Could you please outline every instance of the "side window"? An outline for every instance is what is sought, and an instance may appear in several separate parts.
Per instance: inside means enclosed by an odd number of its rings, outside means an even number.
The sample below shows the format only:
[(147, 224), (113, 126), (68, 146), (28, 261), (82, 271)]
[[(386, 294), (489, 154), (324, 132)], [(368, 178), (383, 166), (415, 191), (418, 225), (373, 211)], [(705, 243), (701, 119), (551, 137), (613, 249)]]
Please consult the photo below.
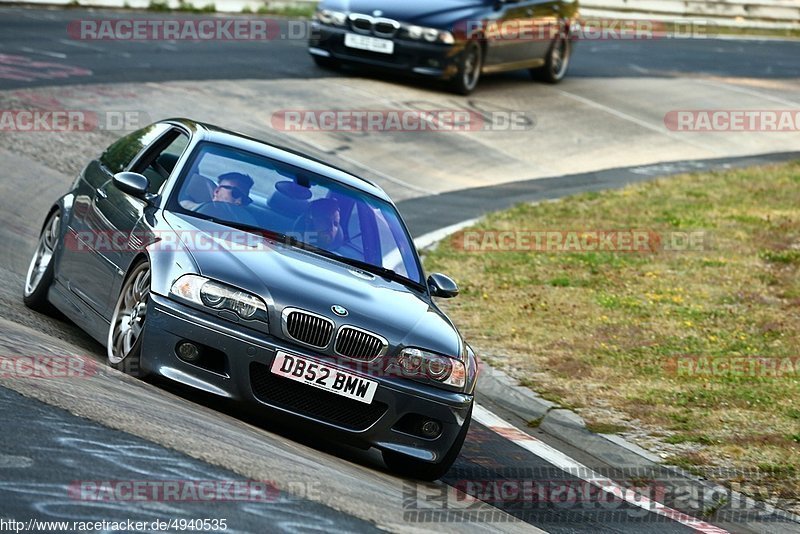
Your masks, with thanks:
[(146, 176), (149, 181), (148, 193), (157, 194), (174, 169), (181, 155), (189, 143), (189, 137), (177, 128), (169, 132), (150, 150), (137, 162), (132, 170)]
[(117, 141), (108, 147), (99, 159), (102, 165), (104, 166), (113, 174), (123, 171), (129, 166), (135, 156), (145, 147), (151, 143), (170, 127), (165, 124), (153, 124), (130, 134)]

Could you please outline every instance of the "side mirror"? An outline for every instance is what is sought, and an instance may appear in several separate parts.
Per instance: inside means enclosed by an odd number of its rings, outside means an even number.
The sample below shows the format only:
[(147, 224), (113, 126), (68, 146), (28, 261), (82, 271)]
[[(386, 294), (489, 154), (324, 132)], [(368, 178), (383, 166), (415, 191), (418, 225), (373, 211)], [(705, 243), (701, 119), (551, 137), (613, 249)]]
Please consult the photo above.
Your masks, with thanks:
[(141, 174), (132, 172), (121, 172), (113, 175), (113, 183), (117, 188), (125, 193), (138, 198), (146, 200), (148, 195), (147, 191), (149, 186), (149, 182), (148, 178)]
[(445, 298), (452, 298), (458, 295), (459, 291), (456, 282), (449, 277), (440, 273), (433, 273), (428, 277), (427, 282), (431, 295), (436, 297)]

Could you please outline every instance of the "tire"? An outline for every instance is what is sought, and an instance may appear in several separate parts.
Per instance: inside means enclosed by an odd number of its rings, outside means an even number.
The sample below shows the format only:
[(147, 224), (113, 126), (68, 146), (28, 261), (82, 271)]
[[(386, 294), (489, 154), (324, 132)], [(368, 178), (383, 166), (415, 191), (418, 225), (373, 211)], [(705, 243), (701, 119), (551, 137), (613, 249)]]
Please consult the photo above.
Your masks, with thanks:
[(471, 94), (477, 86), (480, 79), (483, 62), (483, 49), (477, 41), (471, 41), (466, 45), (459, 61), (457, 74), (450, 81), (450, 87), (453, 92), (465, 96)]
[(341, 67), (341, 63), (337, 60), (333, 58), (314, 55), (312, 57), (316, 65), (321, 68), (327, 70), (337, 70)]
[(141, 369), (141, 350), (145, 329), (146, 314), (150, 291), (150, 264), (146, 261), (142, 261), (134, 266), (127, 275), (117, 300), (109, 329), (107, 345), (107, 359), (110, 366), (127, 374), (138, 377), (144, 377), (145, 373)]
[(459, 455), (467, 435), (472, 417), (473, 406), (471, 405), (468, 412), (467, 417), (460, 431), (451, 447), (439, 463), (421, 461), (393, 451), (386, 450), (382, 452), (384, 462), (392, 472), (408, 478), (427, 481), (433, 481), (442, 477), (448, 472)]
[(26, 276), (23, 291), (23, 301), (26, 306), (38, 312), (53, 316), (58, 315), (57, 311), (48, 300), (48, 291), (54, 280), (54, 268), (53, 256), (59, 240), (61, 215), (60, 211), (54, 211), (47, 219), (40, 235), (38, 244), (30, 263)]
[(568, 69), (572, 50), (572, 43), (565, 29), (561, 29), (551, 44), (546, 57), (544, 66), (529, 70), (531, 76), (536, 80), (544, 81), (553, 84), (559, 83), (565, 76)]

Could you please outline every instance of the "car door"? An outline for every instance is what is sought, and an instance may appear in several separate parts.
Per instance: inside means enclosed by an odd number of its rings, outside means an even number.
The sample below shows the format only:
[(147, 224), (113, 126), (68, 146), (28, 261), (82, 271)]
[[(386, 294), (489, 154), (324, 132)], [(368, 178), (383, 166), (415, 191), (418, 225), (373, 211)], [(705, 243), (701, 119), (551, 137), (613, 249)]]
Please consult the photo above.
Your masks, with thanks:
[[(114, 174), (126, 170), (146, 170), (139, 167), (150, 152), (149, 148), (156, 145), (174, 128), (167, 124), (155, 124), (124, 137), (109, 147), (99, 158), (88, 165), (81, 176), (67, 230), (68, 244), (62, 253), (59, 266), (59, 278), (70, 291), (97, 313), (107, 317), (112, 306), (109, 302), (115, 283), (124, 272), (121, 268), (122, 260), (131, 248), (130, 236), (146, 205), (144, 201), (122, 192), (113, 183)], [(166, 179), (164, 175), (158, 180), (151, 180), (151, 188), (160, 188)]]
[[(109, 186), (115, 190), (115, 195), (120, 195), (122, 222), (126, 225), (124, 232), (120, 232), (121, 238), (127, 246), (115, 248), (108, 258), (117, 268), (110, 287), (110, 294), (107, 298), (106, 307), (110, 318), (125, 276), (134, 260), (145, 247), (156, 240), (153, 230), (155, 208), (143, 200), (124, 193), (111, 184)], [(177, 163), (187, 148), (190, 140), (189, 134), (175, 125), (165, 132), (136, 158), (130, 166), (129, 171), (140, 173), (148, 178), (148, 194), (159, 195), (168, 179), (178, 172)]]
[(520, 68), (532, 66), (535, 61), (544, 57), (552, 37), (553, 22), (556, 18), (557, 0), (505, 0), (496, 13), (496, 19), (488, 22), (486, 35), (488, 43), (485, 65), (488, 71), (499, 70), (516, 67)]
[(532, 38), (524, 39), (524, 59), (534, 60), (539, 58), (544, 59), (554, 38), (559, 30), (559, 20), (560, 0), (522, 0), (521, 6), (532, 30)]
[(485, 37), (487, 41), (486, 54), (484, 65), (488, 71), (501, 70), (506, 65), (520, 61), (524, 56), (525, 43), (515, 35), (520, 28), (525, 26), (525, 8), (520, 1), (506, 0), (500, 4), (489, 21), (488, 19), (485, 26)]
[(97, 313), (107, 317), (109, 296), (114, 280), (120, 276), (120, 269), (115, 260), (120, 248), (127, 246), (127, 237), (140, 216), (143, 202), (132, 198), (115, 187), (112, 182), (114, 174), (128, 169), (140, 153), (168, 130), (171, 126), (164, 124), (155, 124), (126, 136), (110, 146), (98, 159), (92, 161), (83, 172), (76, 194), (67, 230), (67, 244), (62, 253), (59, 266), (59, 278), (71, 292)]

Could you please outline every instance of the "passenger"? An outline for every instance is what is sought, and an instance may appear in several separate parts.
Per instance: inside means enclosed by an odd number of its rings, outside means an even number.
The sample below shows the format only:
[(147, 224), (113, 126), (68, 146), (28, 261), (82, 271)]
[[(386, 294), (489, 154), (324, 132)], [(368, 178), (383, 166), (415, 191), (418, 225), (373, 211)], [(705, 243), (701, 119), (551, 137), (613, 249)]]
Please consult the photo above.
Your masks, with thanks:
[(331, 251), (337, 250), (344, 243), (344, 236), (340, 225), (341, 217), (340, 209), (336, 200), (331, 198), (325, 198), (311, 202), (305, 219), (303, 241), (311, 245)]

